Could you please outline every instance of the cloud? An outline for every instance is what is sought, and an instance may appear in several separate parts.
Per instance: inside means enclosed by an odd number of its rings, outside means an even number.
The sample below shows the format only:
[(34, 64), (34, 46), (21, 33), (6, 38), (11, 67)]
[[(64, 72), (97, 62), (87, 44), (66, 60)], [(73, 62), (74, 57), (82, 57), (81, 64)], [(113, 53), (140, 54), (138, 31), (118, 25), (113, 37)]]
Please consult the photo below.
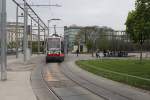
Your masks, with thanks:
[[(48, 8), (50, 7), (40, 8), (34, 8), (36, 11), (45, 22), (47, 23), (47, 20), (51, 18), (60, 18), (63, 20), (59, 22), (52, 22), (52, 24), (58, 24), (58, 26), (62, 26), (74, 24), (81, 25), (85, 26), (90, 25), (108, 26), (113, 28), (117, 30), (124, 30), (125, 28), (124, 24), (126, 20), (127, 15), (130, 10), (134, 9), (134, 4), (135, 0), (50, 0), (32, 0), (31, 4), (32, 3), (37, 4), (49, 4), (51, 1), (51, 4), (59, 4), (63, 6), (61, 7), (54, 7)], [(15, 18), (15, 12), (13, 12), (11, 11), (15, 9), (15, 7), (12, 7), (12, 3), (10, 3), (9, 4), (10, 0), (8, 0), (8, 9), (8, 19), (11, 20)]]

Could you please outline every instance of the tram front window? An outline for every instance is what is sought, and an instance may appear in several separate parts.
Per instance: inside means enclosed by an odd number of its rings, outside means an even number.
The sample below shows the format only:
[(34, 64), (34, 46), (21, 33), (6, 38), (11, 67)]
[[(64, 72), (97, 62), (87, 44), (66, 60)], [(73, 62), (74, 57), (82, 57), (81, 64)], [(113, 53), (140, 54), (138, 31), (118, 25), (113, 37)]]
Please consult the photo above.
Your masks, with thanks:
[(52, 48), (60, 48), (61, 44), (60, 43), (60, 39), (55, 38), (51, 38), (49, 39), (48, 40), (48, 50)]
[(47, 53), (52, 54), (60, 54), (62, 52), (59, 50), (49, 50), (49, 52)]

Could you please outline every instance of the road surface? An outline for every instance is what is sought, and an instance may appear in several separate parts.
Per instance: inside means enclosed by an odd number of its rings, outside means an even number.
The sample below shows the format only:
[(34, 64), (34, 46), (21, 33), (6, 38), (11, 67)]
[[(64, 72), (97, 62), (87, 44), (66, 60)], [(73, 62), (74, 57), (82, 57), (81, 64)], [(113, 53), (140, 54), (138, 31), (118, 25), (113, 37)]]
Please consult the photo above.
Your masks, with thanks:
[(63, 63), (53, 63), (45, 64), (44, 58), (39, 59), (36, 69), (32, 72), (31, 81), (34, 90), (36, 95), (39, 100), (150, 100), (150, 93), (147, 91), (139, 89), (126, 85), (116, 82), (100, 77), (85, 71), (81, 69), (74, 64), (74, 60), (75, 61), (79, 59), (93, 59), (93, 58), (86, 55), (81, 56), (77, 57), (73, 55), (69, 55)]

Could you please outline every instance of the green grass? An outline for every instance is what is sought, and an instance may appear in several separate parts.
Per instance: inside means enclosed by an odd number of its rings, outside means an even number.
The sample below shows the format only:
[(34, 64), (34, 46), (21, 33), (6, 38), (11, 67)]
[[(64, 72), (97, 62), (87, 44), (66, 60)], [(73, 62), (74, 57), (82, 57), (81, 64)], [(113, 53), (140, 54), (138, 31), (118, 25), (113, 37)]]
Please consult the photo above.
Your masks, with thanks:
[(77, 61), (76, 64), (78, 65), (82, 68), (97, 75), (103, 76), (103, 77), (107, 78), (120, 82), (124, 83), (137, 87), (145, 89), (150, 90), (150, 60), (143, 60), (142, 64), (141, 62), (140, 64), (139, 61), (135, 60), (107, 60), (109, 59), (101, 61), (99, 60), (90, 60), (86, 61), (80, 60), (82, 61)]

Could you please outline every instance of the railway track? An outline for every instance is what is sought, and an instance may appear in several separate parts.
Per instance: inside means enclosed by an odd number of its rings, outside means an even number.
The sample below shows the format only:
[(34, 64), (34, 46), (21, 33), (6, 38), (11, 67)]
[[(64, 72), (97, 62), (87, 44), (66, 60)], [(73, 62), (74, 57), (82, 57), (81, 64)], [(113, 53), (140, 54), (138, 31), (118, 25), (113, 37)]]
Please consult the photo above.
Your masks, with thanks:
[[(87, 99), (85, 100), (110, 100), (108, 99), (107, 99), (90, 91), (86, 88), (74, 81), (65, 75), (61, 73), (63, 72), (60, 71), (60, 66), (61, 65), (57, 66), (57, 69), (54, 68), (56, 68), (56, 66), (52, 68), (51, 64), (46, 65), (47, 67), (45, 67), (46, 69), (42, 71), (42, 75), (43, 79), (49, 90), (51, 92), (55, 95), (55, 98), (56, 96), (58, 100), (72, 100), (67, 98), (72, 96), (74, 98), (74, 96), (78, 96), (78, 99), (74, 99), (76, 100), (82, 100), (82, 97), (83, 95), (88, 97), (83, 97)], [(74, 95), (74, 93), (70, 95), (66, 94), (68, 95), (62, 95), (56, 91), (56, 88), (63, 88), (67, 90), (68, 90), (68, 93), (74, 91), (75, 93)], [(75, 89), (75, 90), (71, 90), (69, 91), (68, 88), (73, 89), (72, 87), (80, 87), (76, 89), (78, 90)], [(50, 65), (51, 67), (49, 70), (48, 68)], [(48, 77), (51, 77), (50, 81), (48, 78)], [(90, 97), (87, 96), (90, 95), (92, 94), (92, 96)], [(53, 77), (55, 77), (55, 79), (51, 78)], [(50, 71), (51, 69), (51, 72), (46, 72), (49, 71)], [(54, 72), (56, 71), (58, 71), (58, 72)], [(63, 78), (63, 79), (60, 78), (64, 77)], [(83, 93), (80, 92), (82, 91)], [(55, 71), (53, 70), (55, 69)], [(81, 99), (80, 97), (81, 95)], [(61, 76), (63, 77), (60, 77)], [(97, 99), (94, 99), (95, 98)]]
[[(57, 100), (64, 100), (51, 88), (53, 87), (50, 87), (48, 83), (45, 79), (44, 74), (44, 67), (41, 71), (42, 79), (44, 82), (49, 91), (49, 92), (53, 94)], [(46, 65), (45, 64), (45, 66), (46, 66)]]
[[(95, 83), (99, 81), (95, 81), (90, 79), (92, 77), (87, 77), (79, 72), (79, 70), (72, 69), (76, 67), (69, 67), (73, 65), (67, 65), (67, 62), (63, 62), (65, 63), (57, 64), (59, 63), (41, 64), (40, 67), (40, 77), (42, 77), (42, 80), (39, 80), (44, 82), (44, 84), (48, 90), (50, 95), (51, 94), (53, 94), (49, 97), (55, 97), (55, 99), (49, 99), (52, 100), (142, 100), (142, 97), (143, 99), (144, 100), (149, 100), (149, 95), (143, 93), (137, 92), (139, 96), (135, 95), (137, 93), (132, 93), (130, 90), (128, 94), (127, 91), (124, 95), (124, 91), (122, 92), (116, 90), (118, 89), (117, 87), (115, 91), (113, 86), (113, 88), (112, 88), (107, 85), (103, 84)], [(39, 71), (38, 71), (35, 73), (39, 73)], [(37, 99), (40, 100), (44, 100), (42, 99)], [(46, 100), (50, 100), (48, 99), (43, 99)], [(147, 98), (143, 98), (144, 96)], [(107, 86), (109, 87), (106, 87)]]
[(104, 98), (104, 100), (133, 100), (133, 98), (130, 98), (114, 91), (110, 90), (99, 85), (92, 82), (85, 78), (81, 76), (77, 73), (73, 72), (67, 65), (66, 63), (64, 67), (64, 65), (62, 65), (61, 70), (63, 74), (71, 80), (73, 81), (82, 87), (93, 93), (98, 96)]
[[(82, 87), (84, 89), (85, 89), (98, 97), (104, 100), (134, 100), (134, 99), (123, 95), (119, 93), (108, 89), (92, 82), (85, 78), (81, 76), (77, 73), (73, 72), (68, 66), (65, 65), (67, 64), (62, 64), (58, 66), (58, 68), (54, 71), (53, 68), (57, 66), (52, 67), (51, 64), (49, 64), (45, 66), (51, 66), (51, 68), (50, 69), (46, 69), (44, 70), (48, 70), (46, 71), (51, 70), (51, 76), (53, 73), (58, 74), (62, 73), (61, 74), (60, 76), (64, 75), (64, 78), (65, 76), (68, 82), (68, 80), (70, 81), (77, 86)], [(45, 75), (44, 71), (42, 71), (42, 76), (45, 83), (48, 87), (49, 91), (53, 93), (57, 98), (59, 100), (65, 100), (62, 96), (57, 93), (53, 87), (58, 87), (56, 88), (61, 87), (67, 87), (67, 85), (69, 82), (67, 84), (67, 81), (65, 86), (62, 86), (61, 82), (65, 80), (51, 80), (53, 81), (46, 80), (44, 75)], [(57, 83), (60, 83), (59, 86), (58, 85), (56, 86)], [(52, 84), (52, 83), (56, 85), (55, 86), (53, 85)], [(59, 72), (55, 72), (56, 70)], [(50, 74), (49, 71), (48, 73)], [(54, 76), (55, 77), (58, 75)]]

